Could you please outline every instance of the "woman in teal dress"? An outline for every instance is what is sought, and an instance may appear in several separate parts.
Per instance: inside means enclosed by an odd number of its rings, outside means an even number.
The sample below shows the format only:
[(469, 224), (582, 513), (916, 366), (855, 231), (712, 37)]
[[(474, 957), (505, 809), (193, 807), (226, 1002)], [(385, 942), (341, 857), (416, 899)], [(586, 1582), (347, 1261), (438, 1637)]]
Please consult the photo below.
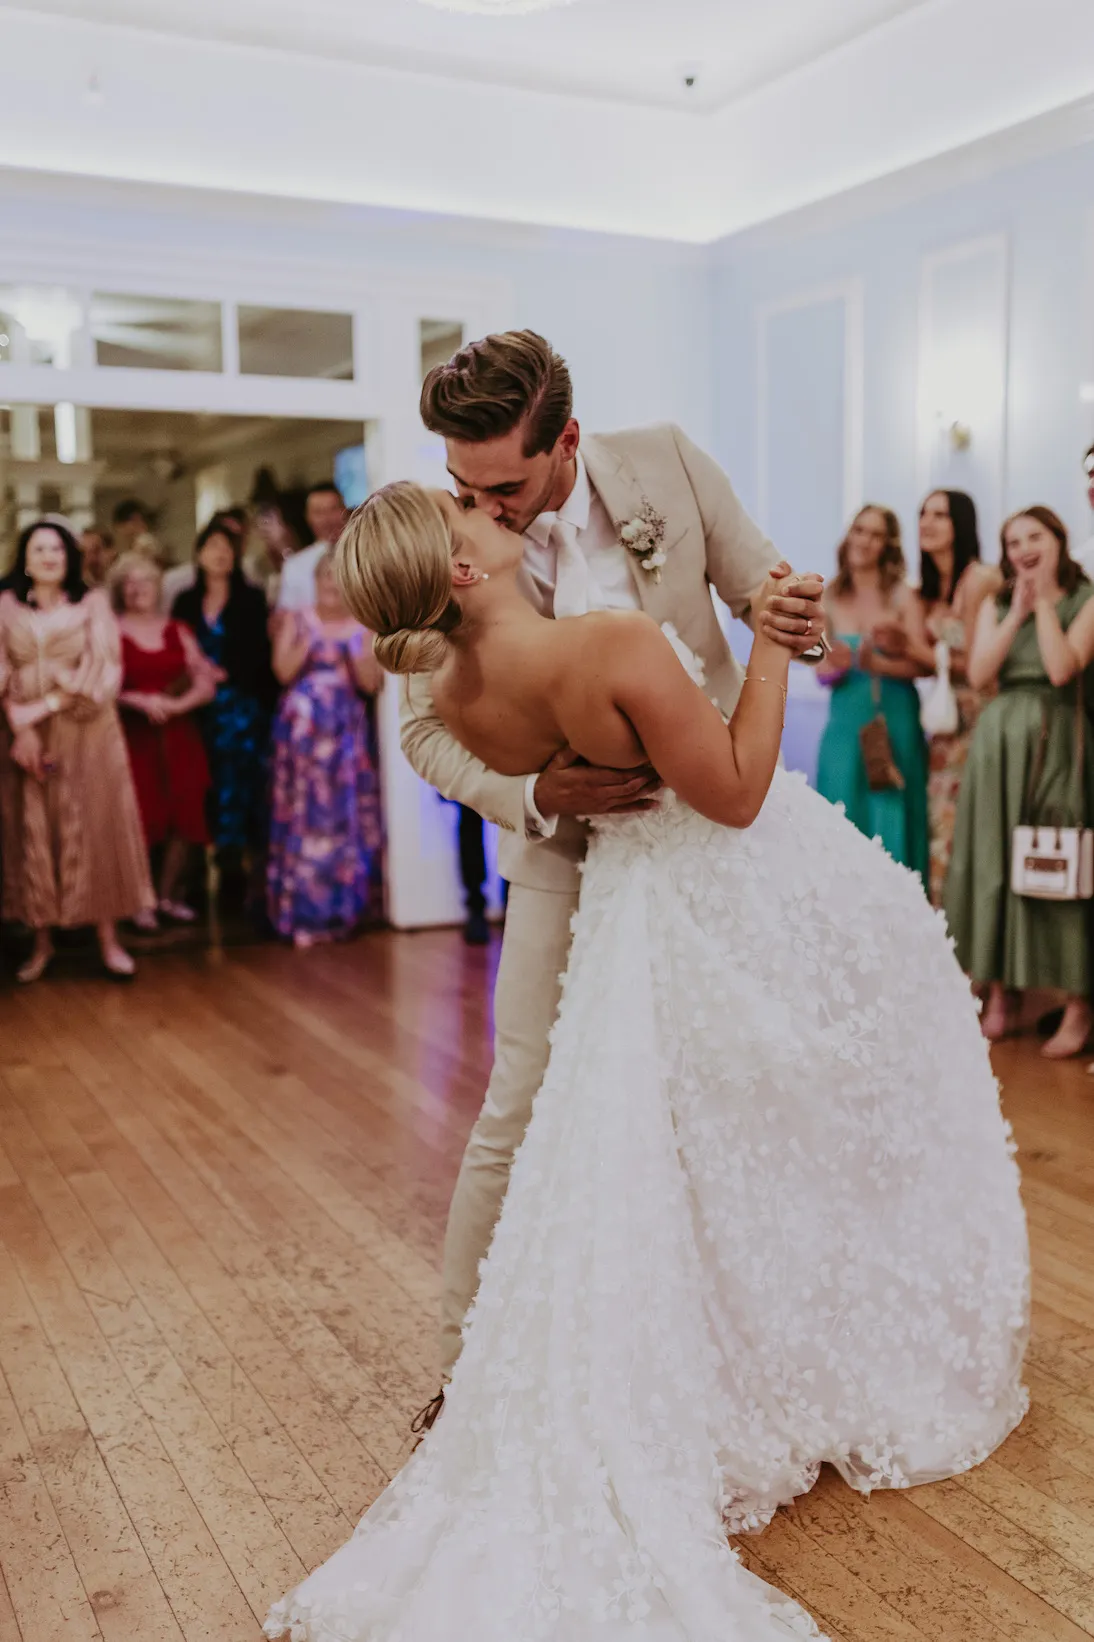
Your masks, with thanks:
[[(1088, 733), (1094, 683), (1094, 588), (1068, 553), (1066, 528), (1050, 509), (1036, 506), (1012, 517), (1003, 528), (1004, 591), (981, 606), (968, 665), (969, 682), (980, 690), (998, 682), (999, 694), (986, 706), (975, 730), (957, 811), (953, 853), (943, 903), (963, 969), (988, 991), (981, 1029), (992, 1041), (1012, 1030), (1025, 989), (1054, 990), (1068, 998), (1061, 1025), (1042, 1051), (1050, 1058), (1065, 1058), (1083, 1051), (1094, 1027), (1091, 901), (1043, 901), (1013, 894), (1009, 884), (1014, 827), (1024, 823), (1094, 825), (1094, 743)], [(1076, 758), (1076, 734), (1083, 737), (1083, 758)]]
[[(817, 786), (824, 798), (843, 805), (849, 819), (866, 835), (879, 838), (889, 853), (927, 881), (929, 854), (927, 802), (928, 753), (920, 722), (918, 693), (912, 681), (928, 669), (908, 653), (908, 624), (914, 597), (906, 583), (899, 522), (890, 509), (870, 505), (860, 510), (839, 550), (837, 574), (827, 595), (826, 608), (832, 652), (819, 676), (832, 690), (830, 713), (819, 751)], [(893, 757), (904, 786), (871, 792), (859, 732), (880, 715), (885, 719)]]

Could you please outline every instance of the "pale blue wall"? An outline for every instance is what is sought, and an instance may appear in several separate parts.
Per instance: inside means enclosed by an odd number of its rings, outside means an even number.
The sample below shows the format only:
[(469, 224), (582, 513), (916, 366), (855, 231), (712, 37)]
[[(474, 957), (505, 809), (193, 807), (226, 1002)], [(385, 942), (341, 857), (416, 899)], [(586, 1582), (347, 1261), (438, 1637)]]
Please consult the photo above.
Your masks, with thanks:
[(865, 428), (863, 459), (865, 494), (895, 506), (910, 529), (918, 500), (915, 481), (916, 391), (921, 257), (981, 235), (1005, 234), (1010, 252), (1009, 361), (1005, 503), (1011, 508), (1036, 499), (1051, 502), (1085, 538), (1093, 527), (1084, 503), (1078, 456), (1092, 435), (1091, 407), (1079, 403), (1079, 385), (1090, 377), (1089, 330), (1094, 302), (1086, 256), (1087, 220), (1094, 207), (1094, 143), (824, 231), (809, 230), (809, 214), (723, 241), (712, 251), (716, 322), (715, 426), (717, 446), (746, 500), (755, 505), (758, 453), (756, 312), (762, 305), (846, 278), (861, 278), (864, 296)]
[[(916, 458), (921, 266), (924, 259), (981, 236), (1003, 236), (1008, 270), (1004, 341), (1010, 375), (998, 437), (976, 428), (969, 455), (948, 458), (958, 483), (963, 477), (989, 517), (1037, 500), (1056, 507), (1080, 542), (1094, 532), (1080, 470), (1080, 456), (1094, 435), (1094, 407), (1080, 403), (1080, 383), (1094, 379), (1090, 339), (1094, 305), (1087, 235), (1094, 210), (1094, 144), (1089, 144), (884, 208), (875, 193), (826, 207), (830, 221), (822, 226), (818, 208), (724, 241), (712, 250), (715, 318), (715, 448), (749, 507), (760, 507), (759, 333), (763, 308), (847, 281), (860, 282), (863, 320), (862, 498), (893, 505), (902, 519), (914, 570), (916, 514), (920, 498)], [(820, 568), (829, 568), (834, 547), (832, 483), (817, 470), (823, 447), (831, 461), (838, 443), (829, 424), (804, 437), (803, 420), (814, 404), (835, 415), (844, 385), (842, 362), (833, 358), (834, 333), (813, 306), (768, 330), (768, 464), (773, 476), (767, 523)], [(801, 767), (811, 768), (823, 709), (808, 699), (791, 705), (787, 756)], [(969, 265), (968, 279), (989, 279), (992, 254)], [(976, 305), (976, 284), (945, 300)], [(985, 282), (984, 308), (994, 300)]]

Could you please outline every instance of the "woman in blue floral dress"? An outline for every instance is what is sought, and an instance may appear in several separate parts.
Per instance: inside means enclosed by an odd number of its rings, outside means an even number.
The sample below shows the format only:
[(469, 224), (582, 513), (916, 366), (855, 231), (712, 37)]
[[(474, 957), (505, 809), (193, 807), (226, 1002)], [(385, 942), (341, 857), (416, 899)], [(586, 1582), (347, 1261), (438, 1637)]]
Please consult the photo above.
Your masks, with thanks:
[(327, 557), (317, 567), (315, 609), (285, 614), (274, 644), (274, 671), (285, 688), (273, 725), (272, 817), (267, 872), (267, 906), (275, 932), (303, 947), (347, 933), (380, 910), (382, 828), (379, 777), (367, 698), (378, 692), (382, 678), (367, 632), (348, 615)]

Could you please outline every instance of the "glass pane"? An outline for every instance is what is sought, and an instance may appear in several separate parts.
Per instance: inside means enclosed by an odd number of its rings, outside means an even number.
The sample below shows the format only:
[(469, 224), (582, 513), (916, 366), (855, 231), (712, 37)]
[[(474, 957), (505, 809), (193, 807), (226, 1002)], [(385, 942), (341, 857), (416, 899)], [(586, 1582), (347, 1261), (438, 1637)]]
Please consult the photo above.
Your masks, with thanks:
[(222, 368), (221, 307), (219, 303), (146, 296), (96, 293), (91, 300), (90, 325), (95, 347), (96, 362), (101, 366), (172, 370), (220, 372)]
[(350, 380), (354, 374), (352, 317), (348, 314), (251, 306), (238, 308), (239, 366), (241, 374), (337, 380)]
[(82, 308), (72, 293), (58, 287), (2, 286), (0, 290), (0, 360), (20, 364), (48, 365), (66, 368), (72, 365), (74, 343), (83, 323)]
[(464, 329), (462, 322), (444, 320), (422, 319), (419, 323), (421, 366), (422, 380), (436, 366), (447, 362), (463, 345)]

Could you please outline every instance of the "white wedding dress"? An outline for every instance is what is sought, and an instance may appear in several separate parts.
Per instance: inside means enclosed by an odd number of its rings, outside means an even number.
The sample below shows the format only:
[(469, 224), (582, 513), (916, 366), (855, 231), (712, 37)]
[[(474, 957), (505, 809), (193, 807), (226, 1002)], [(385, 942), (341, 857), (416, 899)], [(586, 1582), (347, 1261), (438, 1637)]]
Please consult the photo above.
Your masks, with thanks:
[(1020, 1378), (1027, 1329), (1028, 1255), (1016, 1166), (971, 993), (921, 885), (794, 775), (778, 772), (762, 815), (747, 832), (717, 828), (669, 795), (658, 810), (599, 825), (590, 847), (550, 1063), (512, 1178), (442, 1418), (346, 1544), (270, 1612), (265, 1634), (305, 1642), (780, 1642), (819, 1634), (805, 1611), (747, 1572), (726, 1544), (726, 1531), (759, 1528), (781, 1503), (809, 1488), (825, 1460), (861, 1491), (932, 1481), (974, 1466), (1006, 1438), (1028, 1406)]

